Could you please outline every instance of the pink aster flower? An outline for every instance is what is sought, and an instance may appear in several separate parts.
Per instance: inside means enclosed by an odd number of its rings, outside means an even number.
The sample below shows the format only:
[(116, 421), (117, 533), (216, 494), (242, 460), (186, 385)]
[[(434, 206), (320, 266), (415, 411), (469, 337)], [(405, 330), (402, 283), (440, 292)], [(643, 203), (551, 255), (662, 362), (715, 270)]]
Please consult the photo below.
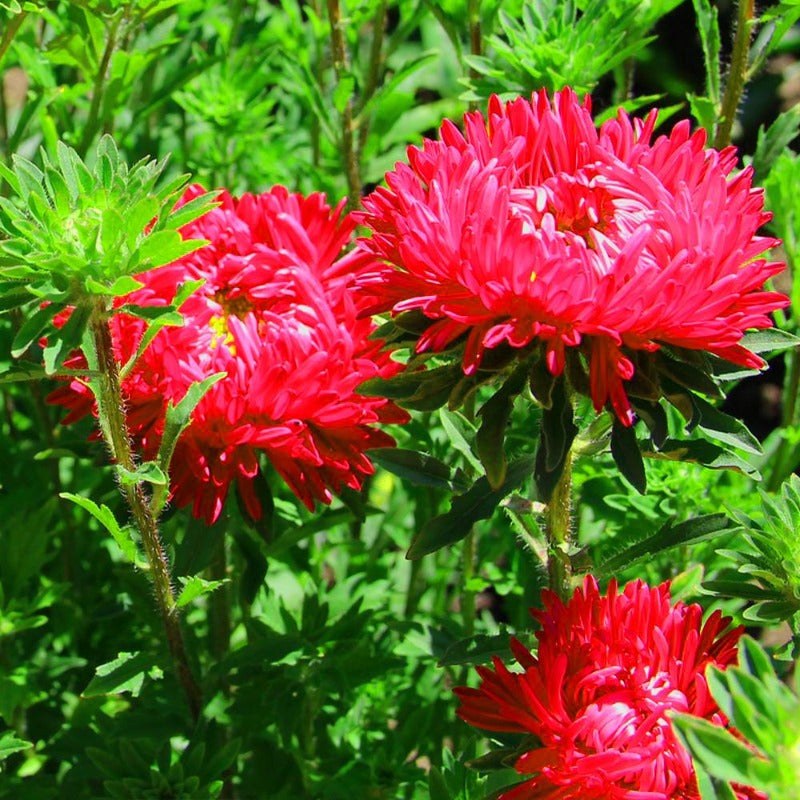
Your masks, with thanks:
[[(235, 482), (250, 514), (257, 519), (262, 511), (253, 487), (262, 452), (293, 491), (311, 509), (316, 501), (327, 503), (345, 486), (357, 489), (374, 469), (364, 451), (395, 444), (380, 424), (405, 421), (406, 415), (386, 400), (360, 396), (355, 389), (365, 379), (392, 374), (398, 368), (369, 336), (375, 325), (360, 317), (350, 287), (355, 276), (370, 264), (364, 253), (341, 254), (355, 225), (351, 217), (342, 217), (342, 204), (331, 210), (321, 193), (305, 197), (278, 186), (268, 193), (233, 198), (223, 190), (219, 207), (181, 229), (183, 237), (209, 239), (209, 245), (165, 266), (137, 276), (144, 286), (119, 301), (119, 307), (169, 305), (181, 283), (202, 278), (204, 285), (183, 305), (184, 326), (162, 328), (123, 383), (130, 432), (144, 459), (154, 459), (160, 445), (167, 403), (178, 404), (193, 383), (220, 372), (225, 375), (202, 399), (176, 446), (170, 477), (175, 505), (192, 505), (194, 515), (211, 523), (219, 517), (230, 485)], [(136, 352), (145, 328), (143, 320), (120, 312), (112, 318), (112, 332), (119, 363), (124, 363)], [(52, 394), (51, 400), (72, 410), (64, 422), (72, 421), (92, 411), (92, 395), (76, 380)], [(192, 186), (181, 199), (184, 203), (203, 191)]]
[(408, 159), (386, 175), (386, 184), (367, 197), (358, 220), (373, 232), (358, 245), (383, 263), (361, 274), (357, 282), (373, 312), (420, 310), (431, 322), (416, 342), (416, 352), (441, 351), (464, 338), (463, 371), (472, 375), (487, 351), (505, 344), (517, 349), (542, 342), (550, 372), (558, 376), (565, 366), (565, 350), (579, 347), (589, 365), (590, 393), (597, 411), (610, 401), (618, 417), (628, 425), (633, 419), (625, 385), (635, 373), (631, 351), (653, 351), (664, 345), (706, 351), (745, 367), (763, 367), (763, 361), (739, 343), (746, 329), (770, 327), (769, 313), (789, 302), (783, 295), (761, 290), (765, 281), (784, 267), (762, 257), (777, 241), (756, 233), (770, 217), (763, 209), (762, 191), (751, 187), (751, 168), (735, 173), (735, 149), (707, 149), (705, 131), (690, 132), (688, 121), (677, 124), (669, 135), (653, 138), (657, 112), (633, 120), (623, 111), (597, 129), (592, 121), (589, 97), (582, 102), (567, 88), (550, 99), (544, 91), (504, 104), (496, 96), (490, 100), (487, 119), (479, 111), (465, 115), (463, 133), (448, 119), (441, 126), (440, 139), (409, 148)]
[[(700, 800), (692, 761), (671, 727), (669, 711), (687, 712), (723, 726), (727, 723), (709, 692), (704, 673), (709, 664), (724, 668), (736, 661), (736, 644), (744, 628), (726, 629), (731, 621), (716, 610), (703, 624), (700, 605), (671, 602), (668, 582), (652, 589), (641, 581), (630, 582), (620, 595), (613, 579), (605, 596), (600, 594), (596, 580), (589, 576), (566, 604), (550, 591), (543, 592), (544, 608), (531, 614), (540, 624), (536, 657), (514, 638), (511, 649), (523, 672), (512, 672), (495, 656), (493, 669), (479, 666), (480, 688), (459, 687), (455, 690), (462, 703), (457, 714), (468, 723), (488, 730), (532, 734), (541, 742), (516, 759), (516, 772), (531, 777), (500, 797), (509, 800)], [(763, 797), (745, 786), (737, 789), (739, 799)]]

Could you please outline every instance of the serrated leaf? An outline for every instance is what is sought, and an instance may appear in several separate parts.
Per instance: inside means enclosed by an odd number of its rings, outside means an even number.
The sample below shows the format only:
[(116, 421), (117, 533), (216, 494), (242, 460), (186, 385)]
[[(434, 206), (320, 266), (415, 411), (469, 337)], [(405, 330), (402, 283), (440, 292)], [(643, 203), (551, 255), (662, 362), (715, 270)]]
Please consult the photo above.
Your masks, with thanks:
[(493, 489), (485, 477), (480, 478), (466, 493), (454, 497), (449, 511), (428, 521), (413, 539), (406, 557), (413, 560), (461, 540), (468, 534), (475, 522), (490, 517), (502, 499), (524, 482), (533, 473), (534, 457), (527, 456), (519, 459), (509, 465), (505, 480), (500, 487)]
[(188, 579), (180, 579), (185, 583), (176, 602), (178, 608), (184, 607), (200, 596), (211, 593), (221, 586), (230, 582), (230, 579), (214, 580), (206, 580), (198, 576), (193, 576)]
[(155, 461), (146, 461), (139, 465), (137, 465), (135, 469), (131, 470), (116, 464), (116, 469), (119, 480), (124, 485), (133, 485), (144, 482), (159, 486), (165, 486), (168, 482), (167, 475)]
[(151, 233), (143, 240), (134, 257), (137, 270), (152, 269), (172, 262), (207, 244), (207, 240), (194, 239), (184, 240), (176, 230), (162, 230)]
[(760, 127), (758, 133), (756, 150), (752, 161), (754, 185), (761, 185), (769, 172), (773, 164), (797, 136), (800, 131), (800, 108), (796, 105), (779, 115), (767, 129)]
[(110, 509), (104, 504), (98, 505), (90, 499), (76, 494), (61, 492), (59, 496), (72, 502), (84, 509), (97, 519), (112, 536), (128, 560), (135, 565), (138, 561), (138, 552), (136, 544), (132, 537), (130, 529), (121, 527)]
[(95, 675), (80, 695), (85, 698), (130, 692), (134, 697), (138, 696), (144, 682), (145, 675), (154, 665), (150, 656), (145, 652), (122, 652), (118, 654), (117, 658), (96, 668)]

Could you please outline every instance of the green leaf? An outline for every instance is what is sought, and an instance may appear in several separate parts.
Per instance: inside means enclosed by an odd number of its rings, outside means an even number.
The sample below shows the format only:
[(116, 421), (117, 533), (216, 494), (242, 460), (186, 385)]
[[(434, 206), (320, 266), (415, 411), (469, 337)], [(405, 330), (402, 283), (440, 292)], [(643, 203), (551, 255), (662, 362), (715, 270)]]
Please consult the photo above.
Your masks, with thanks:
[(790, 349), (794, 349), (800, 346), (800, 338), (790, 332), (777, 328), (769, 328), (769, 329), (746, 332), (740, 341), (742, 346), (757, 354), (768, 354)]
[(154, 666), (150, 656), (145, 652), (122, 652), (118, 654), (117, 658), (96, 668), (94, 677), (80, 695), (85, 698), (130, 692), (136, 698), (142, 687), (146, 673)]
[(694, 410), (694, 414), (687, 428), (691, 431), (698, 428), (708, 433), (716, 439), (748, 452), (759, 455), (763, 452), (758, 441), (741, 421), (719, 410), (706, 401), (694, 394), (689, 395)]
[(671, 719), (674, 728), (697, 764), (713, 776), (725, 781), (751, 785), (752, 778), (746, 766), (756, 757), (747, 746), (735, 738), (729, 731), (718, 725), (696, 716), (687, 714), (674, 714)]
[(477, 451), (489, 482), (493, 489), (501, 486), (505, 478), (507, 463), (505, 452), (505, 434), (516, 398), (526, 385), (528, 369), (527, 364), (521, 364), (511, 375), (500, 388), (481, 408), (479, 412), (482, 422), (476, 437)]
[(194, 382), (189, 388), (183, 398), (174, 406), (171, 400), (167, 409), (164, 426), (164, 431), (158, 455), (158, 463), (164, 472), (168, 472), (175, 446), (180, 435), (190, 422), (192, 413), (212, 386), (224, 378), (227, 373), (220, 372), (212, 375), (201, 381)]
[(555, 385), (552, 392), (552, 407), (543, 409), (540, 427), (540, 440), (536, 455), (535, 471), (534, 475), (540, 502), (547, 503), (563, 472), (566, 459), (578, 430), (573, 421), (573, 407), (567, 396), (563, 377)]
[(116, 469), (119, 480), (124, 485), (134, 485), (138, 483), (146, 482), (158, 486), (166, 486), (168, 483), (167, 473), (154, 461), (147, 461), (135, 467), (132, 471), (117, 464)]
[(369, 451), (369, 458), (384, 469), (399, 477), (416, 485), (448, 490), (452, 492), (464, 491), (468, 487), (459, 471), (451, 469), (447, 464), (428, 454), (408, 449), (398, 448), (374, 448)]
[(754, 480), (760, 480), (761, 476), (757, 468), (747, 461), (719, 445), (704, 439), (679, 440), (670, 438), (666, 440), (658, 451), (643, 451), (643, 455), (652, 458), (663, 458), (698, 463), (713, 469), (733, 469), (748, 475)]
[(601, 574), (614, 575), (639, 560), (679, 545), (701, 541), (731, 532), (731, 521), (724, 513), (706, 515), (677, 523), (673, 520), (668, 521), (653, 535), (635, 544), (604, 562), (598, 569)]
[(176, 230), (161, 230), (149, 234), (142, 242), (134, 257), (137, 270), (152, 269), (172, 262), (206, 245), (208, 240), (194, 239), (184, 240)]
[(230, 579), (216, 580), (206, 580), (198, 576), (193, 576), (188, 579), (180, 578), (184, 585), (177, 600), (177, 608), (183, 608), (198, 597), (212, 592), (221, 586), (230, 582)]
[(98, 505), (90, 499), (76, 494), (63, 492), (58, 495), (64, 499), (69, 500), (87, 511), (99, 521), (112, 536), (129, 562), (135, 564), (139, 562), (138, 550), (129, 528), (120, 526), (113, 513), (106, 505)]
[(440, 408), (438, 412), (442, 426), (452, 446), (465, 457), (466, 461), (479, 473), (482, 469), (482, 465), (480, 461), (475, 455), (465, 433), (465, 429), (469, 428), (470, 433), (475, 431), (463, 415), (445, 408)]
[(0, 763), (4, 760), (15, 753), (30, 749), (34, 747), (33, 743), (17, 738), (12, 731), (6, 731), (0, 737)]
[(710, 0), (693, 0), (703, 51), (706, 73), (706, 93), (709, 101), (718, 107), (721, 98), (720, 87), (721, 83), (720, 70), (720, 61), (721, 41), (717, 8), (711, 4)]
[(751, 163), (753, 168), (753, 185), (761, 185), (775, 162), (800, 132), (800, 107), (794, 105), (788, 110), (780, 114), (766, 131), (763, 127), (759, 128), (756, 149)]
[(92, 278), (87, 277), (84, 282), (84, 287), (88, 293), (104, 296), (115, 297), (120, 297), (135, 291), (143, 286), (141, 282), (129, 275), (124, 275), (115, 279), (112, 283), (108, 284), (97, 281)]
[(462, 665), (476, 665), (488, 663), (494, 655), (500, 657), (505, 661), (510, 660), (512, 654), (509, 644), (509, 634), (504, 632), (500, 634), (494, 635), (480, 634), (455, 642), (448, 647), (438, 663), (439, 667)]
[(505, 480), (500, 487), (493, 489), (485, 477), (480, 478), (466, 493), (454, 497), (449, 511), (428, 521), (413, 539), (406, 558), (414, 560), (461, 540), (468, 534), (475, 522), (490, 517), (502, 499), (519, 486), (533, 473), (534, 457), (526, 456), (509, 464)]
[(55, 304), (51, 304), (40, 308), (25, 320), (13, 340), (11, 347), (12, 356), (17, 357), (23, 354), (43, 333), (54, 317), (62, 308)]
[(646, 493), (646, 477), (643, 460), (640, 450), (634, 427), (625, 425), (614, 415), (611, 438), (611, 452), (617, 466), (622, 474), (641, 495)]
[(452, 800), (452, 799), (441, 771), (436, 767), (432, 766), (429, 772), (428, 783), (428, 788), (430, 800)]

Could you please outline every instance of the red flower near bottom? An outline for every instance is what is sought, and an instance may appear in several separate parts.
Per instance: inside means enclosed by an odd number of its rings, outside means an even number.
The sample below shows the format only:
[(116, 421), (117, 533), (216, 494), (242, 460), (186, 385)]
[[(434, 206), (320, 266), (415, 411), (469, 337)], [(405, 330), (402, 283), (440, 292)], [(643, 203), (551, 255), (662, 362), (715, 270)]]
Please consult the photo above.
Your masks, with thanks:
[[(543, 592), (544, 610), (531, 612), (541, 625), (537, 657), (514, 638), (512, 650), (524, 673), (510, 672), (497, 657), (493, 668), (478, 667), (482, 682), (478, 689), (460, 687), (455, 690), (462, 702), (457, 714), (468, 723), (487, 730), (534, 734), (542, 744), (519, 757), (514, 767), (520, 774), (534, 776), (501, 796), (503, 800), (695, 800), (700, 797), (692, 761), (671, 727), (669, 711), (690, 713), (725, 727), (727, 722), (709, 693), (704, 673), (708, 664), (723, 668), (736, 661), (736, 644), (744, 628), (727, 629), (730, 620), (716, 610), (703, 625), (700, 605), (671, 604), (668, 582), (654, 589), (639, 581), (628, 584), (620, 595), (613, 579), (603, 597), (594, 578), (588, 577), (566, 605), (550, 591)], [(750, 788), (737, 788), (738, 798), (762, 797)]]

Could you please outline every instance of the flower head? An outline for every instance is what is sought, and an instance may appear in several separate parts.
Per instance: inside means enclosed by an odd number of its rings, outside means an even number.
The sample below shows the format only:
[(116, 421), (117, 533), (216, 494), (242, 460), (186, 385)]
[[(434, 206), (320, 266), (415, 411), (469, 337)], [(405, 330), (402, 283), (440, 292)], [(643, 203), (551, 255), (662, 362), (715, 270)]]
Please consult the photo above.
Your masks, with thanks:
[(567, 88), (550, 99), (544, 91), (503, 104), (496, 96), (490, 100), (487, 119), (479, 112), (466, 114), (463, 134), (450, 120), (443, 123), (439, 140), (408, 149), (408, 164), (400, 163), (386, 177), (386, 184), (367, 197), (358, 220), (373, 231), (358, 245), (383, 263), (359, 276), (358, 283), (373, 312), (420, 310), (430, 322), (416, 343), (417, 352), (441, 351), (464, 337), (463, 369), (467, 375), (477, 371), (486, 352), (503, 344), (516, 348), (542, 343), (549, 371), (558, 376), (565, 366), (565, 351), (579, 347), (589, 364), (590, 395), (599, 411), (609, 400), (620, 419), (628, 425), (633, 419), (625, 384), (634, 375), (633, 351), (653, 352), (664, 344), (708, 352), (746, 367), (763, 367), (763, 361), (739, 343), (746, 329), (770, 327), (769, 313), (789, 302), (783, 295), (761, 290), (765, 280), (784, 267), (761, 257), (777, 241), (755, 233), (770, 217), (764, 212), (762, 192), (752, 188), (750, 167), (734, 175), (735, 149), (707, 149), (704, 130), (690, 133), (688, 121), (677, 124), (669, 135), (653, 139), (657, 113), (632, 121), (624, 111), (596, 129), (588, 97), (582, 102)]
[[(364, 451), (372, 447), (393, 445), (393, 439), (377, 427), (380, 423), (404, 421), (405, 415), (384, 399), (361, 397), (355, 389), (364, 379), (389, 375), (398, 368), (369, 336), (375, 327), (368, 319), (360, 319), (350, 288), (353, 278), (370, 263), (363, 253), (340, 254), (355, 224), (350, 217), (341, 218), (342, 205), (332, 210), (320, 193), (305, 197), (278, 186), (267, 193), (234, 198), (223, 190), (219, 207), (180, 230), (185, 238), (205, 238), (210, 244), (166, 266), (137, 276), (143, 286), (121, 300), (112, 321), (113, 340), (120, 364), (135, 354), (146, 328), (143, 320), (124, 312), (125, 305), (168, 306), (182, 283), (201, 278), (205, 283), (183, 305), (184, 326), (163, 328), (147, 347), (123, 383), (129, 429), (144, 458), (153, 459), (159, 451), (167, 403), (178, 404), (193, 383), (220, 372), (225, 374), (200, 401), (178, 442), (170, 468), (173, 500), (179, 506), (192, 504), (194, 514), (210, 523), (218, 518), (230, 486), (234, 481), (251, 516), (262, 513), (253, 486), (259, 467), (258, 455), (263, 452), (292, 490), (311, 509), (316, 500), (327, 503), (343, 487), (359, 488), (373, 468)], [(91, 411), (93, 399), (82, 384), (74, 382), (52, 394), (52, 400), (71, 409), (67, 423)], [(203, 190), (192, 186), (181, 200), (187, 202)]]
[[(700, 605), (671, 604), (668, 583), (652, 588), (637, 580), (618, 593), (614, 579), (603, 596), (591, 576), (565, 605), (553, 592), (544, 591), (544, 610), (531, 612), (541, 626), (536, 657), (514, 638), (511, 649), (524, 672), (512, 672), (496, 657), (493, 668), (478, 667), (482, 685), (477, 689), (462, 687), (455, 689), (462, 702), (457, 714), (468, 723), (490, 730), (534, 734), (541, 744), (520, 756), (514, 765), (518, 773), (533, 776), (501, 797), (510, 800), (677, 800), (700, 798), (690, 757), (674, 733), (668, 715), (671, 710), (693, 714), (723, 726), (727, 723), (710, 694), (704, 674), (707, 664), (723, 668), (736, 661), (736, 644), (744, 628), (726, 629), (731, 620), (714, 611), (703, 624)], [(747, 789), (740, 789), (739, 798), (757, 797)]]

